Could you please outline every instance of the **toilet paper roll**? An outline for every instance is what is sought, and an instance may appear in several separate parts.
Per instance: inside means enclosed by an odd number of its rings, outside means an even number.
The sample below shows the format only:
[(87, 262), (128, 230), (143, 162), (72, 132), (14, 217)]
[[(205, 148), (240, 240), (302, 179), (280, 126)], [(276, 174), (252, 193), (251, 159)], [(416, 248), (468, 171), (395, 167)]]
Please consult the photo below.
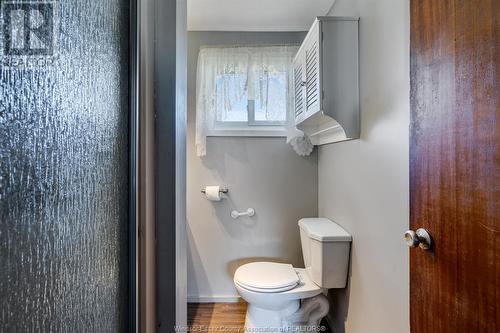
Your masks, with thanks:
[(205, 193), (207, 199), (211, 201), (219, 201), (221, 200), (220, 187), (218, 186), (207, 186), (205, 189), (206, 192)]

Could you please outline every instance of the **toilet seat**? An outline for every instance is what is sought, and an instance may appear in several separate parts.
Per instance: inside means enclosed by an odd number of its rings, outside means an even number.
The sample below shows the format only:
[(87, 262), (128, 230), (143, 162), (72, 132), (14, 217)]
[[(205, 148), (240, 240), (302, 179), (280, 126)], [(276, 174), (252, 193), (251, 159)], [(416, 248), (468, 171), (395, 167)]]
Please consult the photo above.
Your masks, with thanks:
[(277, 293), (287, 291), (292, 289), (296, 287), (296, 285), (289, 286), (281, 288), (269, 289), (271, 288), (261, 288), (261, 289), (244, 285), (236, 281), (235, 282), (237, 285), (250, 291), (261, 293), (269, 293), (269, 294), (273, 293)]
[(299, 284), (300, 280), (292, 265), (279, 263), (267, 262), (255, 262), (240, 266), (235, 273), (234, 278), (235, 283), (244, 288), (252, 291), (264, 293), (272, 293), (283, 292), (294, 288)]
[(271, 293), (269, 289), (265, 289), (262, 291), (253, 290), (243, 285), (236, 280), (236, 273), (234, 280), (235, 286), (238, 292), (245, 300), (251, 304), (253, 302), (262, 304), (270, 302), (280, 302), (304, 299), (315, 296), (326, 290), (326, 289), (320, 287), (314, 283), (307, 272), (305, 268), (293, 268), (299, 279), (299, 283), (284, 291), (275, 291)]

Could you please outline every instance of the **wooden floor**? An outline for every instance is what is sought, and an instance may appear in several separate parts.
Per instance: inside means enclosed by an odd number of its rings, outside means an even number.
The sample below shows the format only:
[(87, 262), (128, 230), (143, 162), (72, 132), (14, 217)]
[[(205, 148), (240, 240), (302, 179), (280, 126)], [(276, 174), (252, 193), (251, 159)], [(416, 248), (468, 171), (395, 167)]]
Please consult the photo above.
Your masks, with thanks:
[[(187, 313), (188, 315), (188, 326), (192, 328), (192, 331), (210, 332), (214, 331), (234, 333), (239, 332), (244, 332), (244, 326), (247, 303), (242, 301), (237, 303), (188, 303)], [(327, 333), (331, 332), (324, 320), (321, 324), (325, 326), (325, 330), (320, 332)]]
[(216, 329), (222, 332), (243, 332), (243, 330), (247, 305), (245, 302), (240, 302), (236, 303), (188, 303), (188, 326), (199, 331), (206, 331), (206, 328)]

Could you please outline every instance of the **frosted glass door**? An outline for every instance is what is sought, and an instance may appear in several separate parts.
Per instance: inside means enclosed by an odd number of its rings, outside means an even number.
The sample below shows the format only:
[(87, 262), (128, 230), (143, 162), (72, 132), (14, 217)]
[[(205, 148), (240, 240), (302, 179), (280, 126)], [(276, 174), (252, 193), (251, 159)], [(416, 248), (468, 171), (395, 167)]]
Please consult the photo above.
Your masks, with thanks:
[(129, 56), (129, 0), (0, 1), (1, 12), (0, 29), (0, 332), (125, 332), (128, 327), (128, 264), (129, 100), (128, 76)]

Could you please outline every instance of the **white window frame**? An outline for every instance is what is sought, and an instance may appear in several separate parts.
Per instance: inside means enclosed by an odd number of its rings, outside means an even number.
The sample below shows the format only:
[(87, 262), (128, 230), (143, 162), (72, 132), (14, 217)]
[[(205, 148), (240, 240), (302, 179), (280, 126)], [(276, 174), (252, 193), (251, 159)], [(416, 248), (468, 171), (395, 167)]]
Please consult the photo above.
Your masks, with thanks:
[[(281, 121), (255, 121), (255, 114), (254, 110), (255, 100), (248, 100), (247, 110), (248, 120), (247, 122), (241, 121), (223, 121), (215, 120), (213, 128), (209, 128), (207, 132), (207, 136), (244, 136), (267, 137), (286, 137), (286, 125), (289, 120)], [(288, 118), (288, 112), (286, 117)]]
[[(225, 137), (229, 136), (254, 137), (287, 137), (287, 127), (291, 119), (289, 119), (291, 114), (290, 110), (285, 110), (286, 118), (284, 121), (269, 121), (255, 120), (255, 99), (248, 99), (247, 112), (248, 121), (223, 121), (215, 119), (212, 123), (208, 124), (206, 131), (206, 137), (216, 137), (220, 136)], [(233, 47), (229, 45), (226, 47), (230, 48)], [(265, 47), (269, 45), (261, 45)]]
[[(292, 60), (300, 46), (290, 44), (288, 45), (235, 46), (215, 46), (201, 47), (198, 59), (196, 82), (196, 113), (195, 144), (197, 156), (201, 157), (206, 155), (207, 137), (227, 136), (236, 137), (290, 137), (293, 120), (293, 67)], [(285, 104), (267, 104), (267, 106), (285, 108), (286, 121), (259, 121), (255, 119), (257, 109), (255, 103), (262, 98), (262, 81), (257, 81), (268, 71), (272, 73), (286, 73), (286, 99)], [(233, 93), (246, 94), (247, 106), (247, 121), (229, 121), (238, 117), (231, 117), (225, 121), (217, 120), (217, 116), (221, 114), (218, 109), (219, 97), (225, 98), (225, 102), (233, 101), (227, 99), (233, 96), (220, 95), (216, 90), (218, 76), (233, 73), (248, 73), (246, 85), (229, 86), (230, 90), (234, 88)], [(245, 108), (239, 98), (237, 108)], [(264, 103), (272, 102), (272, 100), (265, 99)], [(243, 109), (239, 109), (238, 112), (244, 113)], [(226, 82), (233, 84), (238, 83)]]

